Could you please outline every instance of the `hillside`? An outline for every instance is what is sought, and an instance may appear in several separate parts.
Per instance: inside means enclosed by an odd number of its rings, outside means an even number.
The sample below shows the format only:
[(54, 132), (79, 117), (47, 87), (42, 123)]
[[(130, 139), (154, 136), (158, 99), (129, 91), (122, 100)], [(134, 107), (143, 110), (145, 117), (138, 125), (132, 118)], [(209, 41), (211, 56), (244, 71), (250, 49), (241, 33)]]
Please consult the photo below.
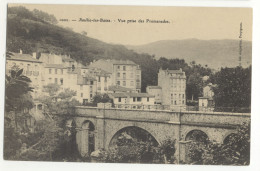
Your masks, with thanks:
[[(233, 67), (238, 65), (239, 40), (207, 40), (189, 39), (184, 40), (167, 40), (159, 41), (144, 45), (138, 46), (126, 46), (126, 47), (135, 51), (139, 53), (147, 53), (151, 55), (155, 55), (157, 59), (161, 57), (172, 58), (178, 58), (183, 59), (187, 62), (196, 61), (196, 63), (202, 64), (203, 66), (207, 65), (212, 68), (216, 69), (222, 67)], [(246, 67), (251, 64), (252, 60), (252, 43), (248, 41), (243, 41), (242, 48), (242, 66)]]
[[(139, 56), (138, 54), (128, 49), (121, 45), (115, 45), (109, 44), (87, 36), (82, 34), (76, 33), (69, 29), (63, 28), (55, 24), (57, 22), (51, 22), (56, 19), (51, 18), (50, 21), (46, 21), (46, 17), (47, 13), (40, 12), (35, 13), (34, 11), (32, 12), (23, 7), (9, 7), (8, 10), (7, 35), (7, 51), (19, 52), (19, 49), (22, 49), (24, 53), (31, 53), (36, 51), (41, 52), (49, 52), (57, 54), (70, 54), (72, 58), (73, 58), (84, 63), (88, 63), (94, 60), (102, 58), (125, 59), (131, 59), (135, 58)], [(45, 16), (40, 16), (41, 13)]]

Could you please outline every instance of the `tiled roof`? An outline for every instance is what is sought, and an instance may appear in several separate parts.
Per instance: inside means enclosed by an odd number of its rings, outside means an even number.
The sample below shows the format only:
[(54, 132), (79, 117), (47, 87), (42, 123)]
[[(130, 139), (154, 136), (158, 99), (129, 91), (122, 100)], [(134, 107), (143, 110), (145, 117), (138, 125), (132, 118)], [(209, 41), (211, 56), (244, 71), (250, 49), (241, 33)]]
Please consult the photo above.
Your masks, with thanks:
[(7, 57), (7, 60), (11, 60), (24, 61), (32, 62), (43, 63), (37, 59), (33, 58), (33, 56), (29, 54), (23, 54), (10, 52), (13, 54), (9, 57)]
[(109, 86), (108, 90), (111, 91), (124, 92), (131, 91), (132, 89), (127, 88), (117, 85), (111, 85), (113, 86)]
[(131, 97), (154, 97), (154, 96), (147, 93), (124, 93)]
[(148, 93), (110, 93), (109, 95), (113, 97), (155, 97), (153, 95), (149, 95)]
[(133, 62), (134, 61), (126, 60), (111, 60), (111, 63), (119, 65), (138, 65)]
[(123, 97), (127, 97), (127, 95), (123, 93), (111, 93), (109, 94), (108, 94), (110, 98), (113, 97), (111, 98), (116, 97), (114, 98)]
[(168, 73), (174, 74), (183, 73), (183, 71), (179, 70), (167, 70)]

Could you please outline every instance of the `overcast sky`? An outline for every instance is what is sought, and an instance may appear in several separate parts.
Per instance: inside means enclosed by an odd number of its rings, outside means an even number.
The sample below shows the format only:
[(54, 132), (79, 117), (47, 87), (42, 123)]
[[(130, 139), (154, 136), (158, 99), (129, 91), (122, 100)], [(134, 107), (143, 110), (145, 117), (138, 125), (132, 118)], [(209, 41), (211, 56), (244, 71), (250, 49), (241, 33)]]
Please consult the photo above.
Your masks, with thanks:
[[(63, 19), (69, 19), (69, 22), (63, 22), (59, 21), (59, 25), (72, 28), (72, 29), (77, 32), (87, 31), (88, 36), (94, 38), (110, 43), (129, 45), (139, 45), (162, 40), (187, 39), (194, 38), (206, 40), (213, 39), (239, 39), (240, 29), (240, 24), (242, 21), (242, 27), (243, 31), (242, 36), (243, 40), (251, 40), (252, 32), (252, 10), (249, 8), (217, 8), (209, 7), (205, 8), (187, 7), (151, 7), (129, 6), (97, 6), (75, 5), (34, 5), (22, 4), (30, 10), (37, 9), (54, 15), (58, 20)], [(133, 19), (138, 21), (139, 19), (166, 20), (171, 22), (168, 24), (140, 23), (119, 23), (117, 19)], [(101, 19), (99, 18), (108, 19), (114, 22), (108, 23), (76, 22), (70, 21), (73, 19), (79, 20), (79, 18)]]

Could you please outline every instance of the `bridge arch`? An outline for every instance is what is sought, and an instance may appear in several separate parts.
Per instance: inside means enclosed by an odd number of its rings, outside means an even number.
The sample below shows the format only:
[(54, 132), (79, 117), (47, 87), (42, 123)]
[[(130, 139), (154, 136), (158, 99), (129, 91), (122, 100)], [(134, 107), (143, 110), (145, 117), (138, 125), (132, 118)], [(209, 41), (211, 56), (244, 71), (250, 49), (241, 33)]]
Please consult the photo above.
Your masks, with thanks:
[[(127, 126), (129, 127), (125, 127), (117, 131), (112, 138), (109, 143), (109, 146), (107, 147), (110, 147), (114, 145), (116, 145), (116, 140), (120, 139), (122, 136), (126, 138), (127, 139), (136, 138), (140, 140), (146, 142), (144, 141), (149, 141), (154, 144), (151, 145), (158, 146), (159, 144), (159, 143), (151, 133), (144, 129), (136, 126)], [(134, 132), (135, 135), (131, 134)]]
[(233, 132), (231, 133), (230, 133), (223, 138), (223, 144), (226, 144), (233, 139), (231, 138), (237, 135), (237, 133)]
[(149, 127), (147, 127), (147, 128), (141, 125), (127, 124), (125, 124), (119, 127), (116, 128), (118, 129), (115, 129), (108, 134), (106, 139), (107, 139), (105, 146), (106, 149), (107, 147), (107, 149), (112, 145), (114, 137), (115, 139), (117, 135), (117, 134), (121, 132), (122, 131), (123, 131), (128, 128), (131, 127), (139, 128), (139, 129), (143, 130), (153, 137), (154, 139), (160, 146), (161, 142), (157, 135), (157, 134), (154, 133), (153, 130), (149, 129)]
[(206, 142), (209, 138), (207, 134), (203, 131), (198, 129), (194, 129), (190, 131), (186, 134), (185, 139), (185, 141), (194, 140), (192, 141), (202, 142)]
[(81, 148), (85, 149), (85, 154), (86, 152), (89, 156), (91, 153), (91, 152), (95, 151), (95, 126), (93, 122), (89, 120), (85, 120), (82, 124), (81, 128), (82, 134), (82, 138), (85, 143), (84, 142), (83, 146), (86, 146)]

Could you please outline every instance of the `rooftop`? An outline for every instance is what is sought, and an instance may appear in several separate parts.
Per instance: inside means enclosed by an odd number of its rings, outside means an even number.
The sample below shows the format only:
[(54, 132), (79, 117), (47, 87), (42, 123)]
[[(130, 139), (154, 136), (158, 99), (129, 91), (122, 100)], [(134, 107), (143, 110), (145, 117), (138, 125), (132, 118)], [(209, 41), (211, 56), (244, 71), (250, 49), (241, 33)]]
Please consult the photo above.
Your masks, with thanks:
[(200, 99), (204, 99), (213, 100), (213, 98), (208, 96), (204, 96), (206, 97), (197, 97)]
[(155, 97), (153, 95), (149, 95), (148, 93), (110, 93), (109, 95), (113, 97)]
[(56, 68), (61, 69), (68, 68), (66, 67), (62, 64), (47, 64), (43, 67), (48, 68)]
[(112, 63), (115, 65), (136, 65), (133, 61), (127, 60), (111, 60), (111, 64)]
[(111, 85), (113, 86), (109, 86), (108, 90), (110, 91), (123, 92), (129, 92), (133, 89), (126, 88), (118, 85)]
[(10, 52), (13, 54), (9, 57), (7, 57), (7, 60), (12, 60), (21, 61), (32, 62), (43, 63), (37, 59), (33, 58), (33, 56), (29, 54), (25, 54), (17, 53)]

